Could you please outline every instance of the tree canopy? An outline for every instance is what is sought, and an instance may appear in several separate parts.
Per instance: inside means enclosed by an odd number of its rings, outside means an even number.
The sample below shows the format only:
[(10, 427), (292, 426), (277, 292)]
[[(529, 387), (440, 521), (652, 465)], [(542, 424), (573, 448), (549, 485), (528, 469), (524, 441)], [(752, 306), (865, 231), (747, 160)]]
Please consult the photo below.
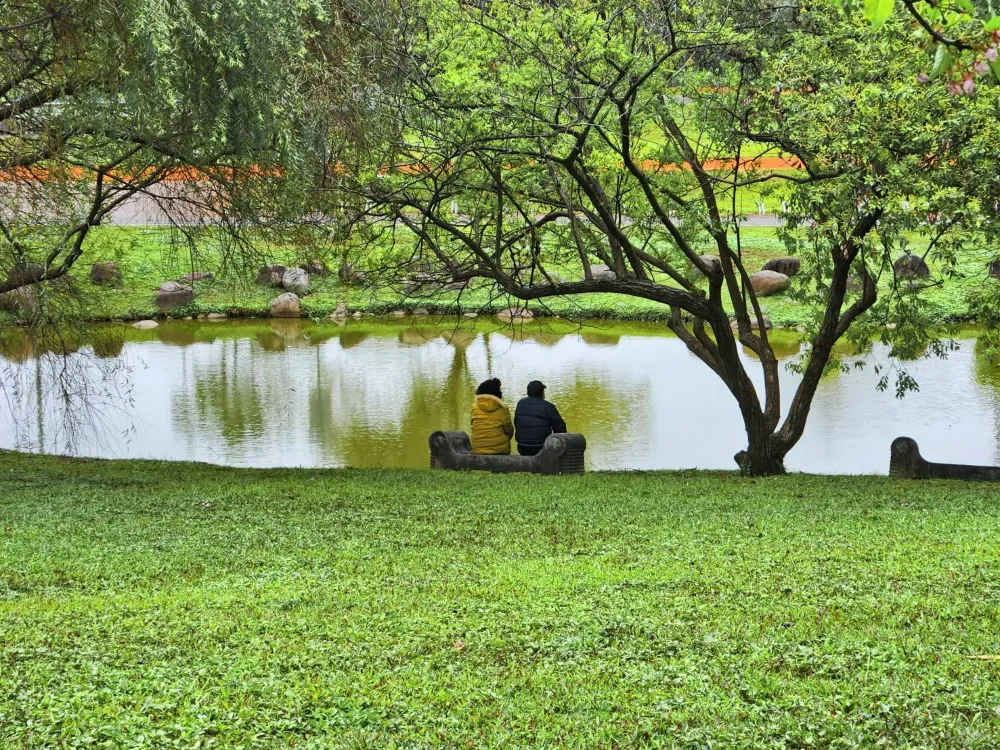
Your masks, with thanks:
[[(672, 309), (671, 329), (733, 392), (747, 429), (748, 447), (736, 460), (750, 474), (774, 473), (802, 434), (816, 388), (838, 341), (848, 336), (862, 349), (881, 338), (902, 355), (942, 344), (924, 323), (919, 287), (896, 282), (891, 265), (916, 237), (947, 267), (957, 251), (993, 224), (980, 209), (996, 195), (995, 179), (979, 185), (973, 203), (965, 193), (969, 179), (994, 165), (983, 163), (983, 139), (993, 138), (992, 100), (970, 104), (917, 81), (905, 27), (897, 20), (876, 34), (863, 19), (845, 20), (836, 2), (801, 5), (719, 0), (670, 4), (599, 0), (594, 2), (510, 4), (434, 3), (417, 12), (425, 34), (412, 39), (410, 84), (390, 105), (400, 114), (401, 149), (384, 157), (396, 167), (358, 185), (395, 232), (404, 227), (417, 238), (419, 258), (457, 280), (485, 277), (516, 299), (541, 301), (559, 295), (614, 293), (658, 300)], [(812, 314), (800, 386), (783, 406), (764, 307), (754, 289), (740, 240), (739, 191), (780, 183), (788, 186), (786, 241), (806, 269), (792, 291)], [(755, 354), (763, 371), (763, 393), (739, 355), (740, 343)], [(779, 159), (783, 169), (764, 168), (768, 159)]]
[(392, 34), (393, 6), (374, 0), (212, 0), (163, 3), (150, 0), (73, 0), (58, 4), (26, 0), (13, 0), (0, 6), (0, 264), (9, 274), (0, 280), (0, 293), (63, 276), (85, 251), (88, 233), (128, 200), (140, 194), (169, 209), (179, 222), (192, 223), (205, 216), (227, 217), (223, 225), (232, 229), (246, 219), (272, 221), (282, 216), (281, 192), (321, 181), (332, 150), (372, 136), (371, 100), (362, 86), (379, 84), (382, 37), (372, 32)]

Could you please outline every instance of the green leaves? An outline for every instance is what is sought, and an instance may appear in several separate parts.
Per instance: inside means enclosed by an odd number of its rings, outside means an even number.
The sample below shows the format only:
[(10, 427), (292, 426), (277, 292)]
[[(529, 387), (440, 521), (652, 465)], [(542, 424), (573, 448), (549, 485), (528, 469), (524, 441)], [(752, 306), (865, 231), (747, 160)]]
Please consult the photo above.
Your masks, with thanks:
[(880, 27), (891, 15), (895, 4), (895, 0), (865, 0), (865, 15), (875, 28)]
[(934, 61), (930, 75), (932, 78), (940, 76), (941, 74), (950, 69), (954, 61), (948, 47), (943, 44), (939, 44), (936, 50)]

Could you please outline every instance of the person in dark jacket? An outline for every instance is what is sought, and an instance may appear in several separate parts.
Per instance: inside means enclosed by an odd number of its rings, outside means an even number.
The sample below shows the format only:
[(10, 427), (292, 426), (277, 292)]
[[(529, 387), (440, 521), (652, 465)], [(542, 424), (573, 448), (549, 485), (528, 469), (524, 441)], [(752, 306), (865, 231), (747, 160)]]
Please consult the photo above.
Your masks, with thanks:
[(534, 456), (540, 451), (549, 435), (555, 433), (563, 433), (567, 431), (566, 424), (555, 405), (544, 399), (545, 385), (536, 379), (527, 385), (527, 397), (520, 400), (516, 407), (514, 419), (515, 438), (519, 455)]

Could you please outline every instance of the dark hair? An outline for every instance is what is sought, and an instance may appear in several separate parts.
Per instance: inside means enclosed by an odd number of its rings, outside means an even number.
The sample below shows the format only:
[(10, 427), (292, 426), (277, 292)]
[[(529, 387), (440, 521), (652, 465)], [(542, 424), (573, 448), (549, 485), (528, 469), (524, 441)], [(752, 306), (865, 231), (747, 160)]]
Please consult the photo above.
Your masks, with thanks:
[(476, 391), (476, 395), (492, 395), (498, 398), (502, 398), (501, 385), (501, 381), (496, 378), (492, 378), (481, 383)]
[(541, 381), (533, 380), (527, 386), (527, 395), (530, 397), (540, 398), (544, 396), (545, 386)]

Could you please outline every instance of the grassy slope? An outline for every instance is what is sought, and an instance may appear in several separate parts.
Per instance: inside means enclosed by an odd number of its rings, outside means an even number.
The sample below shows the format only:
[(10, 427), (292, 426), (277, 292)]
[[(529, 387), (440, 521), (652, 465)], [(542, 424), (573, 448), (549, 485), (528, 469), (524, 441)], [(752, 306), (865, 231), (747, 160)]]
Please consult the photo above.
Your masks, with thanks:
[(244, 471), (182, 464), (74, 461), (0, 453), (0, 746), (235, 746), (571, 746), (868, 747), (883, 745), (996, 747), (1000, 742), (1000, 663), (967, 659), (967, 655), (1000, 653), (999, 510), (993, 486), (802, 476), (748, 482), (726, 473), (616, 474), (562, 479), (398, 472)]
[[(89, 263), (76, 269), (77, 287), (83, 295), (82, 306), (73, 313), (100, 320), (117, 318), (134, 319), (158, 315), (153, 303), (156, 288), (165, 280), (177, 279), (192, 269), (188, 249), (162, 229), (108, 228), (99, 233), (89, 253), (89, 259), (116, 259), (126, 279), (120, 288), (97, 288), (88, 283)], [(516, 304), (516, 300), (492, 295), (485, 289), (436, 294), (432, 299), (408, 298), (389, 288), (343, 287), (332, 277), (312, 280), (311, 293), (304, 301), (305, 314), (321, 318), (332, 312), (340, 301), (346, 301), (351, 309), (373, 314), (385, 314), (395, 309), (425, 306), (444, 313), (462, 311), (497, 311)], [(223, 311), (233, 315), (266, 315), (268, 302), (279, 292), (252, 284), (252, 278), (241, 278), (197, 283), (195, 303), (174, 313), (179, 316)], [(605, 317), (632, 319), (663, 320), (669, 315), (669, 309), (656, 303), (617, 295), (586, 295), (531, 305), (538, 312), (556, 314), (578, 320)], [(970, 320), (968, 295), (986, 280), (986, 264), (993, 256), (986, 250), (965, 259), (958, 269), (966, 278), (949, 281), (924, 293), (938, 323)], [(787, 252), (772, 228), (744, 230), (743, 249), (751, 272), (759, 268), (765, 261)], [(793, 327), (803, 322), (805, 312), (794, 300), (779, 296), (765, 299), (762, 304), (776, 325)], [(217, 270), (217, 255), (209, 244), (198, 249), (202, 256), (200, 270)], [(277, 252), (272, 260), (297, 264), (295, 252), (290, 247), (284, 254)], [(915, 237), (914, 247), (919, 253), (921, 245)]]

